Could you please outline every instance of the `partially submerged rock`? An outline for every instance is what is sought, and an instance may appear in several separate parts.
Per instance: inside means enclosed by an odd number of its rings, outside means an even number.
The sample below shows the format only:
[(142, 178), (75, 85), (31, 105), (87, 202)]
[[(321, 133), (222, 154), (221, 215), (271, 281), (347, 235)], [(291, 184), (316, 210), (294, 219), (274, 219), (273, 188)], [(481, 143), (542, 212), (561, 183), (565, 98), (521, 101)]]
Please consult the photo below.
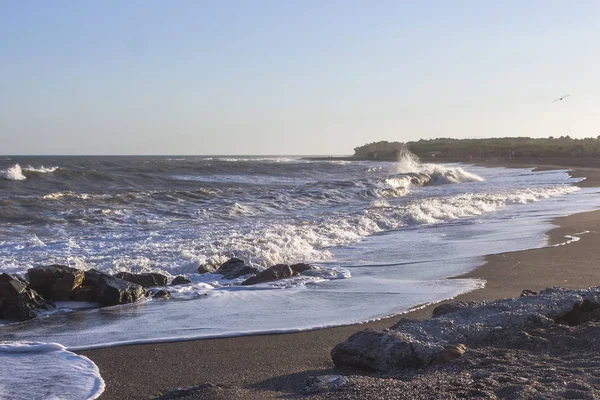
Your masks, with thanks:
[(290, 267), (295, 273), (300, 274), (305, 271), (315, 269), (315, 267), (305, 263), (298, 263), (290, 265)]
[(550, 326), (557, 322), (568, 323), (581, 320), (600, 319), (600, 287), (576, 290), (560, 288), (548, 288), (539, 293), (513, 299), (463, 303), (439, 306), (434, 318), (423, 321), (403, 319), (389, 329), (378, 331), (367, 330), (355, 333), (332, 350), (332, 359), (336, 365), (343, 365), (385, 372), (406, 368), (414, 368), (430, 365), (450, 343), (478, 344), (502, 334), (505, 330)]
[(25, 282), (20, 278), (4, 273), (0, 275), (0, 318), (15, 321), (22, 321), (35, 318), (40, 311), (53, 308), (53, 304), (44, 300), (36, 291), (27, 287)]
[(222, 275), (227, 279), (234, 279), (244, 275), (259, 273), (258, 269), (245, 265), (244, 261), (238, 258), (232, 258), (221, 265), (215, 272)]
[(215, 273), (217, 270), (217, 268), (211, 265), (206, 264), (202, 264), (197, 268), (197, 272), (200, 274), (209, 273)]
[(289, 265), (283, 264), (278, 264), (264, 270), (242, 282), (242, 285), (252, 285), (265, 282), (269, 282), (283, 279), (298, 275)]
[(172, 295), (171, 292), (162, 289), (153, 294), (153, 298), (162, 299), (172, 299)]
[(85, 272), (85, 276), (84, 285), (89, 286), (94, 286), (96, 289), (96, 301), (103, 306), (109, 306), (130, 303), (137, 301), (147, 296), (147, 292), (142, 286), (109, 275), (93, 269)]
[(75, 289), (81, 285), (84, 279), (84, 272), (81, 270), (62, 265), (54, 265), (32, 268), (28, 270), (27, 275), (29, 282), (29, 287), (39, 293), (42, 297), (56, 301), (63, 301), (70, 300)]
[(177, 276), (171, 281), (170, 285), (173, 286), (177, 285), (190, 284), (191, 282), (189, 279), (183, 276)]
[(141, 286), (145, 288), (156, 287), (163, 287), (167, 285), (168, 280), (168, 276), (158, 273), (149, 273), (133, 274), (126, 272), (120, 272), (114, 275), (117, 278), (130, 282), (134, 283)]

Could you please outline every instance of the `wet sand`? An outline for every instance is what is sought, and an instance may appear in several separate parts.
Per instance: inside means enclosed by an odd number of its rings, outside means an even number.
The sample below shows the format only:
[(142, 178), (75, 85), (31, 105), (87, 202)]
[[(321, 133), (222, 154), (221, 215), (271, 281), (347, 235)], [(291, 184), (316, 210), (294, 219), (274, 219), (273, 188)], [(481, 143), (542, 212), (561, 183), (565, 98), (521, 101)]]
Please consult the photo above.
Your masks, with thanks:
[[(365, 329), (382, 329), (391, 326), (400, 318), (428, 318), (436, 304), (401, 315), (369, 323), (295, 333), (198, 340), (169, 343), (126, 346), (80, 351), (97, 364), (106, 383), (106, 390), (100, 399), (149, 399), (176, 388), (194, 386), (209, 382), (231, 388), (216, 390), (209, 388), (184, 398), (245, 399), (259, 399), (278, 398), (301, 392), (307, 376), (341, 372), (335, 369), (329, 355), (332, 348), (354, 332)], [(486, 279), (485, 288), (458, 296), (453, 301), (483, 300), (518, 296), (523, 289), (536, 290), (551, 286), (578, 288), (600, 285), (600, 214), (600, 210), (558, 218), (553, 222), (557, 227), (548, 232), (549, 244), (564, 243), (566, 234), (578, 236), (580, 240), (566, 245), (486, 256), (484, 265), (460, 277)], [(600, 186), (600, 169), (582, 168), (573, 172), (572, 176), (587, 176), (581, 186)]]

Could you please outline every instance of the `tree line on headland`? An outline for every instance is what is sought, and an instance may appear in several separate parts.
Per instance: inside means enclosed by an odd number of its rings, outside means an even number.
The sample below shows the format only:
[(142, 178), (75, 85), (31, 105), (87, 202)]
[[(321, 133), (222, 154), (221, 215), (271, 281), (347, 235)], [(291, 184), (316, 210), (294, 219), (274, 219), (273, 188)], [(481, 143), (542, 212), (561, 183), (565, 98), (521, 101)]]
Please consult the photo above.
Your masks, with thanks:
[(598, 158), (600, 154), (600, 135), (596, 138), (586, 138), (578, 139), (567, 136), (544, 138), (514, 137), (477, 139), (462, 139), (442, 138), (414, 141), (405, 143), (382, 141), (370, 143), (355, 148), (353, 158), (367, 160), (397, 160), (403, 151), (408, 150), (421, 158), (436, 158), (461, 160), (470, 159), (506, 159), (530, 157), (573, 157)]

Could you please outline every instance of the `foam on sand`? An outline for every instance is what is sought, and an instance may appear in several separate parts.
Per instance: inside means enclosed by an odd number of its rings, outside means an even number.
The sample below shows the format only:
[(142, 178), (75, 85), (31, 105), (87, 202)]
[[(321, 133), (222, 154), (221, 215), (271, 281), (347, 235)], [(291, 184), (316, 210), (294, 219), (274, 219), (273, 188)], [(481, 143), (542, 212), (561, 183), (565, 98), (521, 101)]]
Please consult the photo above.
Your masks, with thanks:
[(84, 399), (97, 399), (104, 390), (105, 385), (97, 367), (91, 360), (86, 357), (67, 351), (64, 346), (54, 343), (20, 342), (0, 342), (0, 398), (6, 400), (29, 399), (33, 400), (52, 399), (71, 399), (75, 400)]

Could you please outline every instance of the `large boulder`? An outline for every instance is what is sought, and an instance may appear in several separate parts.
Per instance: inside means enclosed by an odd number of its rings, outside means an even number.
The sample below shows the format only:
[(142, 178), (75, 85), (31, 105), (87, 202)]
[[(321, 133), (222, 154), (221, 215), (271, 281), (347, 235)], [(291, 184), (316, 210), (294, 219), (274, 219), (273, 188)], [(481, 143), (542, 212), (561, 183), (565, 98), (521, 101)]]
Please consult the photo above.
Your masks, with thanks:
[(84, 286), (92, 286), (96, 288), (95, 298), (97, 302), (104, 306), (109, 306), (130, 303), (137, 301), (147, 296), (148, 292), (141, 286), (109, 275), (93, 269), (85, 272)]
[(234, 279), (244, 275), (253, 274), (259, 272), (259, 270), (255, 268), (245, 265), (244, 261), (238, 258), (232, 258), (221, 265), (215, 272), (222, 275), (227, 279)]
[(162, 274), (158, 273), (151, 273), (133, 274), (126, 272), (120, 272), (114, 275), (117, 278), (125, 280), (136, 284), (141, 286), (145, 288), (154, 287), (162, 287), (166, 286), (168, 281), (168, 277)]
[(39, 311), (53, 308), (53, 304), (44, 300), (37, 292), (27, 287), (25, 281), (14, 276), (4, 273), (0, 275), (0, 318), (15, 321), (20, 321), (35, 318)]
[(249, 278), (242, 282), (242, 285), (252, 285), (265, 282), (269, 282), (283, 279), (298, 275), (289, 265), (283, 264), (277, 264)]
[(531, 328), (541, 328), (550, 326), (556, 323), (575, 324), (591, 320), (600, 320), (600, 287), (576, 290), (559, 288), (548, 288), (538, 293), (518, 298), (476, 302), (461, 303), (440, 306), (436, 309), (435, 318), (423, 321), (403, 319), (389, 329), (381, 331), (368, 331), (357, 332), (332, 350), (332, 359), (337, 366), (353, 366), (387, 373), (398, 369), (420, 367), (429, 365), (442, 357), (447, 362), (449, 345), (460, 343), (462, 348), (452, 350), (454, 357), (465, 350), (464, 346), (477, 345), (493, 339), (506, 332), (518, 331)]
[(73, 291), (82, 284), (84, 277), (84, 271), (62, 265), (54, 265), (38, 267), (29, 269), (27, 275), (29, 282), (29, 287), (39, 293), (42, 297), (58, 301), (65, 301), (71, 299)]

